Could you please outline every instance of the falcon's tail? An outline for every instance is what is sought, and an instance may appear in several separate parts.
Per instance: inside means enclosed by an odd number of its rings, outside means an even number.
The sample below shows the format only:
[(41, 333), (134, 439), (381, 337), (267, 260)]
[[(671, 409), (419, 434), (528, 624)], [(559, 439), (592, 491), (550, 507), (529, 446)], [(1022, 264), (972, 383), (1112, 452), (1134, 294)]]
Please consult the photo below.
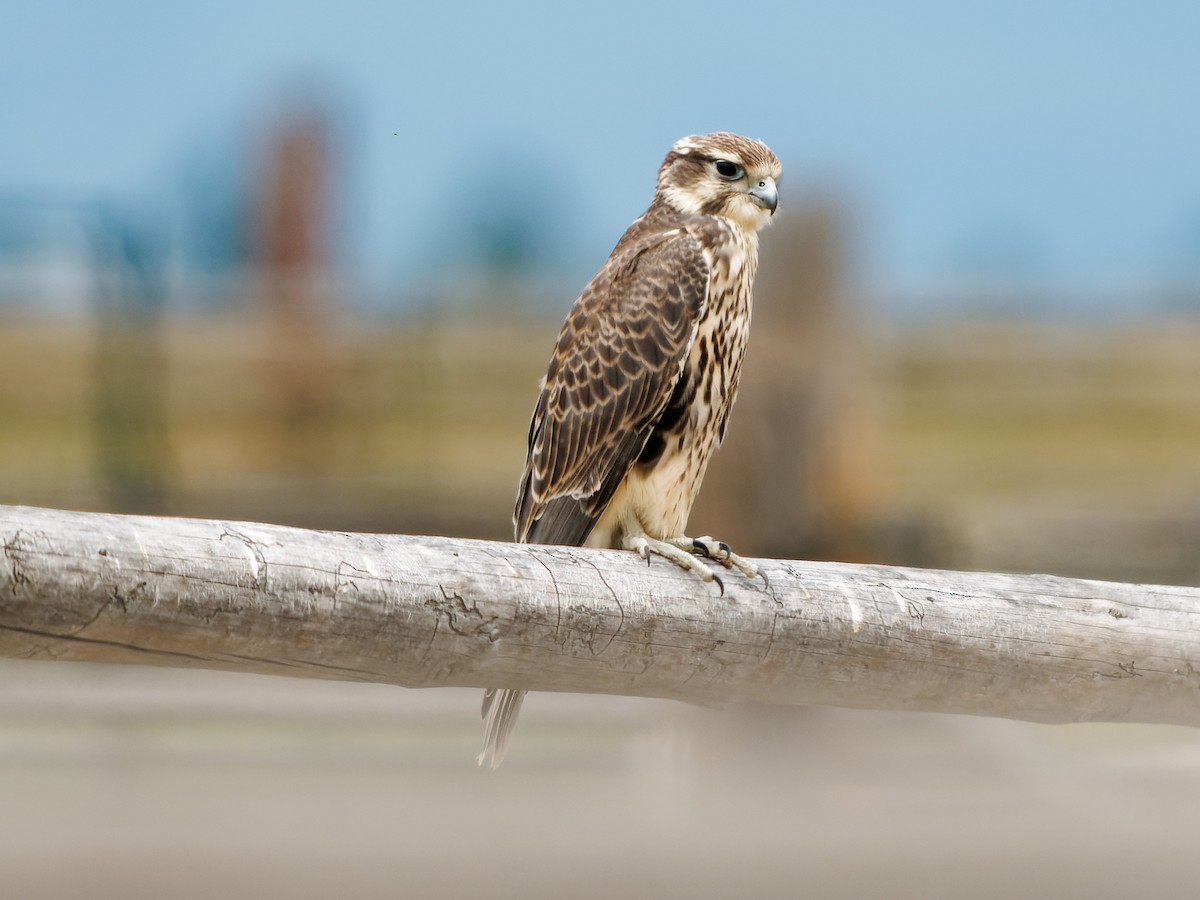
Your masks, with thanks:
[(477, 758), (477, 763), (481, 766), (488, 764), (492, 770), (497, 769), (504, 759), (526, 691), (503, 689), (487, 689), (485, 693), (482, 708), (482, 714), (485, 720), (484, 748)]

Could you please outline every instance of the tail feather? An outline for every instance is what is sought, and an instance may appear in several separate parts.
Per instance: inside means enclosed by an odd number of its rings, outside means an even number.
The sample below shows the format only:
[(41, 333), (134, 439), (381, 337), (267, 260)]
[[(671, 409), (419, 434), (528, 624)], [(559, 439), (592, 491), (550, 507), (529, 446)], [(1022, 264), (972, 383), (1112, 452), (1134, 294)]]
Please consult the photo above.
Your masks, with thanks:
[(496, 689), (487, 689), (485, 693), (482, 708), (482, 715), (485, 720), (484, 746), (476, 761), (480, 766), (489, 765), (493, 771), (503, 762), (526, 692), (522, 690)]

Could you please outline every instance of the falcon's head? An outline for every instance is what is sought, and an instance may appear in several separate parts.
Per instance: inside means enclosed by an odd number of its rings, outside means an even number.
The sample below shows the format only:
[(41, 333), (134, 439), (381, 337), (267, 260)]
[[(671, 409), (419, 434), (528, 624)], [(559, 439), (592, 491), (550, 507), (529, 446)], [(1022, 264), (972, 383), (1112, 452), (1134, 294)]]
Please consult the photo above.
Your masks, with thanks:
[(676, 142), (666, 156), (658, 172), (657, 193), (664, 202), (681, 213), (725, 216), (751, 232), (767, 224), (778, 206), (777, 184), (782, 172), (781, 164), (773, 152), (763, 143), (734, 133), (719, 132), (710, 134), (686, 137)]

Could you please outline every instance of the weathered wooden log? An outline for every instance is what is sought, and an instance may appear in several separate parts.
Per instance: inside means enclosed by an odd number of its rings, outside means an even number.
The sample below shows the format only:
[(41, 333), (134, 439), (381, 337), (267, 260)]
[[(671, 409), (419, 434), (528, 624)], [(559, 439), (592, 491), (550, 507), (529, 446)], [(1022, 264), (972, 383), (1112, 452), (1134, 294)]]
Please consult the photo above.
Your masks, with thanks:
[(775, 560), (762, 561), (770, 585), (723, 572), (724, 592), (659, 559), (648, 564), (632, 553), (425, 537), (319, 532), (272, 525), (0, 507), (0, 657), (151, 664), (397, 684), (409, 687), (484, 686), (664, 697), (706, 702), (747, 701), (965, 713), (1049, 722), (1116, 721), (1200, 724), (1200, 589), (1121, 584), (1069, 579)]

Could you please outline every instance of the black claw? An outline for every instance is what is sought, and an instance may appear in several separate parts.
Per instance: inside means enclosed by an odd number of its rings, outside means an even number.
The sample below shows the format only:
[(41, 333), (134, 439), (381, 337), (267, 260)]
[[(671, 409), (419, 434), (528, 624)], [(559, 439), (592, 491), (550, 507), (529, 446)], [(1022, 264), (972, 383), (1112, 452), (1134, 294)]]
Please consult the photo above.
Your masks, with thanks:
[(724, 584), (721, 578), (714, 573), (712, 577), (717, 584), (720, 590), (719, 594), (720, 598), (724, 596), (725, 589), (724, 588)]
[(764, 583), (764, 589), (769, 592), (771, 588), (770, 581), (765, 571), (761, 567), (760, 566), (756, 574), (761, 577)]
[(728, 557), (733, 555), (732, 550), (729, 544), (725, 542), (719, 542), (718, 546), (723, 553)]
[(707, 546), (701, 540), (693, 538), (692, 541), (694, 554), (707, 558), (709, 555)]

